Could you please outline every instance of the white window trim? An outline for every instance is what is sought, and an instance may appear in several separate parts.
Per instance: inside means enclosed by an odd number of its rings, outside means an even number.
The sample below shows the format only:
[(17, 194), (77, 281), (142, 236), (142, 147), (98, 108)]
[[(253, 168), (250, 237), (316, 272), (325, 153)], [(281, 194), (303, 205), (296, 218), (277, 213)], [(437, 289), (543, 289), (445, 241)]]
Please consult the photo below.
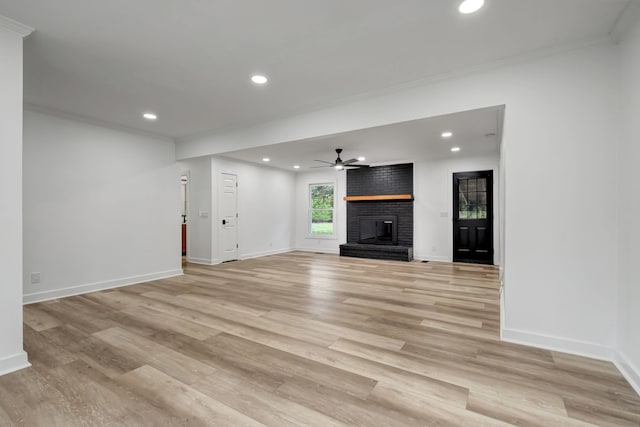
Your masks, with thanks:
[[(337, 212), (336, 205), (337, 183), (334, 181), (327, 181), (323, 182), (313, 182), (308, 184), (307, 189), (307, 220), (306, 224), (307, 230), (307, 239), (314, 239), (337, 240)], [(333, 187), (333, 211), (332, 215), (333, 221), (333, 234), (330, 235), (326, 234), (312, 234), (311, 231), (312, 212), (311, 205), (311, 186), (330, 185)]]

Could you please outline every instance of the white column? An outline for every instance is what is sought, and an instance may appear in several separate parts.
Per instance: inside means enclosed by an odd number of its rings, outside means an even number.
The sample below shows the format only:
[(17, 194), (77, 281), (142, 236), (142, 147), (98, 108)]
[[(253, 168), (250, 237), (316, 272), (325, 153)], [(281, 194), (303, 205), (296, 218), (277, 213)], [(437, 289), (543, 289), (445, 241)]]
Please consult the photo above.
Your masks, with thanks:
[(0, 15), (0, 56), (2, 63), (0, 67), (0, 225), (1, 229), (0, 234), (0, 375), (30, 366), (23, 348), (22, 319), (22, 190), (22, 129), (23, 107), (23, 39), (34, 30)]

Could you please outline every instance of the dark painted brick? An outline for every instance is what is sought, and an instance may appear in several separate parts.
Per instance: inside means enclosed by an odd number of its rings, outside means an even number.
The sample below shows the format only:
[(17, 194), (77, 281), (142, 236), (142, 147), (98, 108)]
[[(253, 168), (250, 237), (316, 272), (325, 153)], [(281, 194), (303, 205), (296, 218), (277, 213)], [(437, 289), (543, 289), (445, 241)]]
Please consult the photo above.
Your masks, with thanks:
[[(398, 194), (413, 194), (413, 164), (401, 164), (385, 166), (347, 170), (347, 196)], [(413, 201), (362, 201), (358, 202), (347, 202), (347, 244), (357, 244), (358, 240), (357, 230), (358, 224), (358, 216), (382, 216), (393, 215), (398, 217), (398, 245), (413, 248)], [(346, 255), (351, 256), (373, 257), (365, 254), (371, 255), (372, 250), (367, 250), (351, 248), (347, 250), (351, 254), (356, 253), (360, 255)], [(393, 259), (388, 257), (378, 259)]]

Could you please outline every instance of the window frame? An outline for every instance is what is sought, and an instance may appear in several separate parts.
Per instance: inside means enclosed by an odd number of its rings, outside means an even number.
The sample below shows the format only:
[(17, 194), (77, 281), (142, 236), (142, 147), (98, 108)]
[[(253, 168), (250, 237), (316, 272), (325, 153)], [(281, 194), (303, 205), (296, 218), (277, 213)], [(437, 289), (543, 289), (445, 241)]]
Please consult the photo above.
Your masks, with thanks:
[[(313, 182), (308, 184), (307, 189), (308, 193), (307, 202), (307, 208), (308, 212), (307, 219), (307, 237), (315, 239), (337, 239), (337, 220), (336, 216), (337, 212), (336, 207), (336, 192), (337, 186), (335, 181), (326, 181), (324, 182)], [(333, 190), (333, 201), (332, 212), (333, 234), (312, 234), (312, 226), (313, 212), (320, 209), (313, 209), (312, 198), (312, 187), (316, 186), (331, 186)], [(328, 208), (323, 210), (329, 210)]]

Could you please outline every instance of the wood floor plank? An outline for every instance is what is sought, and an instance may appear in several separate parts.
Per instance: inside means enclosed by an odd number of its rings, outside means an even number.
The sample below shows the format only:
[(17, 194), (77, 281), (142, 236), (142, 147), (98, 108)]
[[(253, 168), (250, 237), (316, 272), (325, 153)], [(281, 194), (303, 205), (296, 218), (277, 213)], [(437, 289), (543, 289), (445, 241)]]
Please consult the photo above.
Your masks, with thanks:
[[(377, 382), (373, 379), (329, 366), (295, 355), (231, 335), (222, 334), (206, 341), (211, 347), (211, 352), (230, 361), (237, 361), (241, 358), (240, 365), (251, 372), (250, 376), (245, 374), (248, 379), (253, 379), (256, 375), (269, 373), (278, 379), (278, 386), (291, 377), (298, 377), (305, 378), (319, 384), (331, 386), (337, 390), (365, 400)], [(222, 370), (227, 366), (221, 366)]]
[(156, 402), (157, 406), (170, 408), (173, 412), (182, 414), (186, 425), (194, 425), (209, 426), (213, 425), (246, 426), (262, 426), (264, 425), (228, 406), (148, 365), (145, 365), (117, 378), (116, 381), (125, 385), (150, 400)]
[(505, 382), (495, 379), (491, 372), (481, 370), (475, 371), (454, 368), (444, 363), (428, 363), (423, 359), (416, 358), (341, 339), (331, 346), (331, 349), (387, 365), (446, 383), (453, 384), (474, 391), (480, 391), (500, 398), (504, 401), (566, 415), (562, 398), (554, 393), (546, 393), (522, 384)]
[(288, 426), (295, 427), (303, 425), (323, 427), (341, 426), (346, 425), (331, 417), (288, 399), (276, 393), (267, 392), (242, 379), (242, 378), (220, 370), (213, 377), (206, 377), (193, 384), (192, 387), (238, 411), (266, 425), (277, 426)]
[(426, 425), (430, 425), (448, 427), (454, 427), (467, 425), (477, 427), (503, 427), (511, 425), (493, 418), (489, 417), (466, 410), (466, 408), (453, 405), (446, 401), (439, 400), (435, 400), (422, 394), (413, 393), (404, 389), (394, 387), (381, 383), (375, 387), (370, 396), (370, 400), (387, 407), (410, 414), (417, 418), (425, 420)]
[(62, 325), (59, 319), (42, 310), (37, 305), (29, 305), (24, 307), (23, 314), (23, 320), (25, 324), (29, 326), (34, 330), (38, 332)]
[(399, 350), (404, 346), (405, 342), (400, 340), (383, 336), (360, 331), (311, 319), (306, 319), (299, 317), (273, 311), (261, 316), (286, 324), (295, 324), (304, 323), (306, 328), (310, 330), (324, 331), (340, 337), (364, 343), (391, 350)]
[(357, 425), (462, 426), (640, 426), (640, 398), (611, 363), (500, 341), (499, 271), (496, 267), (468, 264), (381, 261), (302, 252), (292, 252), (211, 266), (183, 263), (185, 275), (29, 305), (24, 308), (24, 343), (33, 367), (0, 377), (0, 425), (32, 426), (145, 425), (180, 426), (218, 425), (323, 426)]
[(154, 322), (159, 328), (166, 329), (186, 335), (200, 340), (204, 340), (216, 335), (219, 331), (209, 327), (182, 319), (153, 310), (146, 307), (138, 307), (135, 309), (131, 308), (122, 310), (122, 312), (136, 318), (140, 318), (146, 321)]
[(474, 412), (506, 422), (513, 425), (523, 426), (540, 427), (554, 426), (561, 427), (593, 427), (594, 425), (570, 418), (565, 415), (559, 415), (552, 412), (541, 410), (528, 405), (517, 406), (508, 404), (503, 400), (495, 396), (488, 396), (477, 392), (471, 391), (469, 397), (467, 409)]
[(304, 379), (299, 378), (286, 381), (282, 386), (278, 388), (278, 392), (291, 400), (299, 403), (322, 413), (329, 413), (340, 421), (350, 426), (371, 426), (375, 425), (394, 426), (424, 426), (424, 421), (409, 414), (384, 407), (368, 400), (361, 400), (339, 392), (329, 387), (317, 384)]
[(199, 361), (193, 359), (181, 353), (156, 343), (146, 338), (139, 336), (117, 327), (104, 330), (93, 334), (93, 336), (111, 345), (120, 349), (120, 351), (154, 367), (154, 368), (174, 377), (187, 384), (197, 381), (200, 377), (212, 374), (216, 369)]

